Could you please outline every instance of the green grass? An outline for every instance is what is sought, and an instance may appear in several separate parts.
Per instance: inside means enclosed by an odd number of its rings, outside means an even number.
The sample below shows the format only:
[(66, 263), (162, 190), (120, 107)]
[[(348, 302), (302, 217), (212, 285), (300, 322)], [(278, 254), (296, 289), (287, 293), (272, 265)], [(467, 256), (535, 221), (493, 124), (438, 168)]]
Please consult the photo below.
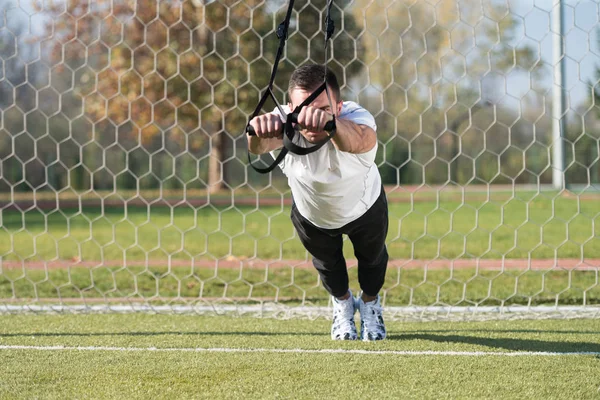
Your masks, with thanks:
[[(190, 206), (166, 207), (127, 207), (85, 208), (81, 211), (68, 209), (42, 211), (37, 209), (25, 212), (4, 209), (0, 214), (0, 255), (3, 260), (59, 260), (80, 259), (84, 261), (166, 259), (170, 257), (175, 260), (210, 259), (226, 257), (272, 259), (305, 259), (306, 253), (295, 235), (289, 217), (289, 208), (280, 206), (252, 207), (232, 204), (228, 207), (207, 206), (194, 208)], [(600, 200), (571, 197), (553, 197), (549, 195), (524, 193), (517, 196), (490, 199), (470, 197), (464, 202), (456, 200), (456, 194), (440, 197), (439, 201), (390, 202), (390, 227), (388, 238), (390, 256), (395, 259), (472, 258), (497, 259), (503, 256), (507, 258), (600, 258)], [(353, 258), (351, 245), (348, 241), (344, 252), (347, 258)]]
[[(225, 353), (203, 352), (129, 352), (58, 350), (53, 351), (0, 349), (0, 399), (38, 398), (127, 398), (299, 398), (404, 398), (425, 399), (454, 398), (535, 399), (598, 398), (600, 385), (600, 358), (594, 355), (526, 356), (505, 357), (501, 356), (411, 355), (342, 353), (281, 353), (259, 352)], [(595, 320), (506, 321), (459, 323), (410, 323), (388, 322), (389, 339), (380, 343), (334, 342), (328, 338), (329, 320), (286, 320), (168, 315), (111, 314), (107, 315), (0, 315), (0, 346), (112, 346), (116, 347), (286, 349), (316, 350), (331, 349), (342, 350), (508, 352), (600, 352), (600, 332)]]
[[(276, 259), (306, 260), (308, 256), (294, 233), (287, 207), (237, 207), (120, 207), (93, 208), (21, 212), (6, 210), (0, 212), (0, 255), (4, 263), (0, 271), (0, 300), (129, 298), (158, 302), (168, 299), (220, 298), (258, 300), (268, 298), (283, 302), (326, 304), (328, 300), (313, 268), (295, 268), (288, 263), (280, 268), (250, 268), (236, 264), (231, 268), (224, 268), (215, 260)], [(470, 194), (463, 203), (453, 192), (432, 197), (435, 193), (415, 194), (413, 203), (402, 193), (391, 193), (401, 201), (390, 203), (390, 228), (388, 246), (391, 259), (437, 259), (564, 258), (589, 259), (600, 258), (600, 200), (524, 192), (511, 196), (505, 194)], [(505, 271), (478, 269), (473, 266), (460, 269), (399, 268), (390, 266), (384, 287), (387, 305), (423, 305), (436, 304), (459, 305), (542, 304), (600, 304), (599, 270)], [(10, 261), (73, 260), (91, 262), (95, 267), (53, 268), (6, 267)], [(348, 260), (353, 258), (351, 242), (346, 241), (345, 255)], [(167, 266), (168, 258), (191, 266)], [(200, 260), (207, 261), (211, 268), (192, 266)], [(135, 266), (147, 258), (151, 260), (150, 267)], [(351, 282), (356, 282), (356, 268), (350, 268)]]
[[(127, 298), (133, 301), (141, 298), (154, 303), (176, 299), (187, 301), (195, 299), (234, 299), (240, 301), (257, 301), (268, 299), (296, 305), (303, 300), (312, 304), (327, 305), (328, 295), (319, 283), (317, 272), (312, 268), (298, 268), (286, 267), (269, 269), (231, 268), (214, 269), (196, 268), (156, 268), (130, 267), (126, 268), (110, 267), (101, 267), (93, 269), (80, 268), (60, 269), (34, 269), (24, 271), (20, 269), (6, 269), (0, 275), (0, 300), (18, 299), (22, 302), (33, 299), (118, 299)], [(600, 304), (600, 285), (598, 281), (598, 271), (570, 270), (530, 271), (512, 270), (499, 271), (468, 268), (455, 270), (443, 269), (436, 270), (389, 268), (383, 289), (386, 304), (395, 306), (444, 304), (457, 306), (516, 304), (554, 304), (571, 305)], [(357, 268), (349, 268), (351, 288), (357, 292)]]
[[(125, 298), (160, 302), (166, 299), (226, 298), (251, 300), (274, 299), (281, 302), (326, 304), (328, 299), (313, 268), (295, 268), (288, 263), (280, 268), (250, 268), (241, 266), (240, 260), (304, 260), (309, 258), (294, 233), (287, 206), (253, 207), (232, 204), (228, 206), (128, 207), (83, 208), (81, 212), (72, 209), (19, 211), (0, 210), (0, 300)], [(552, 193), (516, 193), (470, 194), (461, 202), (457, 192), (414, 194), (413, 201), (403, 192), (389, 195), (399, 201), (390, 202), (390, 227), (388, 247), (391, 260), (476, 259), (524, 258), (539, 259), (571, 258), (588, 260), (600, 257), (600, 202), (595, 198), (558, 196)], [(384, 288), (388, 305), (423, 305), (436, 304), (459, 305), (540, 304), (600, 304), (599, 270), (501, 271), (477, 269), (474, 261), (472, 266), (461, 269), (389, 268)], [(79, 260), (92, 263), (92, 268), (54, 268), (8, 267), (10, 261)], [(233, 268), (223, 268), (218, 259), (238, 261)], [(353, 260), (351, 243), (346, 241), (345, 257)], [(351, 281), (356, 283), (356, 268), (350, 268)], [(147, 259), (151, 260), (150, 267), (135, 266)], [(200, 260), (208, 262), (209, 268), (195, 265)], [(166, 266), (169, 258), (179, 266)]]

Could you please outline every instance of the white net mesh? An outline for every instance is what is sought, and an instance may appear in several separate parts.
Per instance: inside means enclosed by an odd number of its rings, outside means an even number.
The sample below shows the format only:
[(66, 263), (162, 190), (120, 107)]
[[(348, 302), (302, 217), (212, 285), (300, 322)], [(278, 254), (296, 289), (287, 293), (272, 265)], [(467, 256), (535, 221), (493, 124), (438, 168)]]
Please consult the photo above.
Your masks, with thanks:
[[(104, 311), (145, 310), (179, 312), (234, 312), (286, 317), (327, 315), (329, 298), (289, 222), (289, 190), (281, 172), (259, 176), (247, 165), (244, 126), (268, 80), (278, 42), (275, 31), (288, 5), (281, 1), (155, 1), (78, 0), (48, 1), (0, 0), (0, 311)], [(590, 1), (565, 1), (563, 55), (553, 53), (553, 38), (558, 34), (551, 22), (558, 3), (531, 1), (471, 0), (414, 1), (408, 0), (336, 1), (331, 14), (336, 23), (329, 65), (340, 77), (344, 99), (358, 101), (376, 116), (380, 146), (377, 160), (390, 202), (389, 267), (382, 294), (388, 315), (395, 318), (550, 316), (600, 316), (600, 194), (600, 143), (596, 89), (598, 79), (598, 3)], [(275, 94), (283, 103), (290, 71), (307, 62), (323, 63), (324, 0), (296, 1), (286, 52), (277, 75)], [(553, 74), (558, 58), (564, 59), (566, 107), (560, 141), (552, 138)], [(553, 149), (564, 147), (564, 185), (553, 186)], [(344, 243), (353, 287), (356, 291), (356, 265), (349, 240)]]

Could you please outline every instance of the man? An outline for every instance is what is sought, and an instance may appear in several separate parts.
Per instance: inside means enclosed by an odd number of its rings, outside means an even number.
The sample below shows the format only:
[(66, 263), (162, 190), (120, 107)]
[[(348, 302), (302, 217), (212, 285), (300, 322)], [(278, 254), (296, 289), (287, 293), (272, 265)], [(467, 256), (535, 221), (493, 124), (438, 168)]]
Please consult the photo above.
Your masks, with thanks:
[[(297, 69), (291, 76), (288, 89), (289, 103), (284, 111), (288, 113), (310, 96), (322, 84), (325, 74), (331, 103), (325, 90), (310, 104), (302, 108), (297, 117), (297, 126), (301, 135), (296, 135), (295, 143), (307, 147), (326, 138), (329, 133), (324, 130), (325, 124), (335, 116), (336, 130), (332, 140), (313, 153), (306, 155), (287, 154), (280, 166), (288, 179), (293, 199), (291, 219), (302, 243), (313, 257), (313, 263), (319, 273), (325, 288), (331, 294), (334, 308), (331, 336), (335, 340), (354, 340), (358, 338), (354, 317), (357, 308), (361, 314), (361, 340), (383, 340), (386, 335), (379, 295), (384, 282), (388, 258), (385, 242), (388, 228), (388, 207), (379, 172), (374, 162), (377, 149), (376, 124), (372, 115), (355, 102), (342, 102), (337, 78), (331, 71), (320, 65), (306, 65)], [(283, 147), (283, 118), (277, 111), (257, 116), (250, 123), (257, 135), (248, 137), (249, 151), (255, 154), (272, 152)], [(347, 268), (342, 249), (344, 233), (351, 240), (358, 263), (358, 277), (362, 295), (355, 300), (349, 288)]]

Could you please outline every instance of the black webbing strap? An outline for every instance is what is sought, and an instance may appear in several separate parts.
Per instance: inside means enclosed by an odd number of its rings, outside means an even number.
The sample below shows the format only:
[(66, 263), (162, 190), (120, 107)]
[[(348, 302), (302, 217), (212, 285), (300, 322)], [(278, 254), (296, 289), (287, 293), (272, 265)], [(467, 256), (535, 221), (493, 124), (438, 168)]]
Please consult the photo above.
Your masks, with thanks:
[[(269, 83), (250, 119), (251, 120), (259, 114), (267, 98), (271, 97), (277, 106), (281, 115), (285, 115), (282, 107), (280, 106), (272, 92), (272, 88), (281, 57), (288, 37), (288, 30), (294, 3), (294, 0), (290, 0), (284, 21), (280, 23), (277, 29), (277, 36), (279, 39), (279, 46), (276, 55), (274, 64), (272, 69)], [(249, 149), (247, 155), (249, 163), (258, 173), (269, 173), (282, 161), (287, 153), (287, 149), (283, 148), (278, 156), (271, 165), (265, 168), (256, 167), (251, 160)], [(246, 132), (251, 135), (254, 133), (248, 123), (246, 126)]]
[[(334, 136), (335, 132), (335, 118), (327, 123), (324, 129), (329, 133), (327, 138), (311, 147), (304, 147), (296, 145), (293, 141), (294, 137), (297, 133), (294, 125), (297, 121), (297, 117), (302, 108), (306, 106), (316, 99), (323, 91), (326, 91), (331, 110), (334, 110), (329, 91), (326, 83), (327, 75), (325, 71), (324, 82), (315, 91), (289, 114), (285, 113), (282, 106), (278, 102), (273, 93), (272, 88), (278, 67), (286, 42), (291, 16), (293, 10), (294, 0), (290, 0), (286, 14), (285, 20), (278, 26), (277, 35), (280, 41), (268, 86), (261, 98), (249, 121), (256, 117), (261, 111), (267, 98), (271, 97), (275, 103), (281, 115), (286, 116), (283, 132), (283, 147), (278, 155), (272, 164), (265, 168), (258, 167), (252, 162), (249, 149), (247, 153), (249, 163), (258, 173), (269, 173), (283, 160), (288, 152), (300, 155), (306, 155), (318, 150)], [(331, 8), (333, 4), (333, 0), (328, 0), (325, 22), (325, 70), (327, 70), (328, 50), (328, 42), (335, 30), (335, 25), (330, 16)], [(251, 136), (255, 134), (253, 129), (248, 122), (245, 131)]]

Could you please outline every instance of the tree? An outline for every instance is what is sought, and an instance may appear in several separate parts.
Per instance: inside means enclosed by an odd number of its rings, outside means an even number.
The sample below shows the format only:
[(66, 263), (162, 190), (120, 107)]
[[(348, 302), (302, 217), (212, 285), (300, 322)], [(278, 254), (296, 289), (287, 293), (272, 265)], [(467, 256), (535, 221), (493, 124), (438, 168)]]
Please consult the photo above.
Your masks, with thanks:
[[(472, 111), (491, 101), (500, 107), (497, 94), (498, 79), (517, 70), (532, 76), (538, 73), (541, 63), (538, 55), (531, 48), (519, 44), (516, 36), (518, 22), (501, 3), (488, 2), (482, 7), (481, 2), (473, 0), (444, 0), (437, 3), (383, 0), (373, 1), (359, 0), (353, 9), (355, 16), (364, 15), (363, 38), (366, 52), (362, 60), (368, 67), (366, 73), (353, 83), (358, 98), (377, 114), (380, 141), (396, 150), (386, 151), (385, 156), (404, 155), (408, 158), (386, 158), (387, 163), (380, 167), (395, 181), (387, 183), (401, 183), (395, 179), (397, 169), (403, 170), (402, 183), (445, 183), (452, 175), (449, 170), (454, 163), (454, 170), (460, 158), (458, 142), (468, 146), (462, 134), (480, 119), (484, 127), (491, 119), (483, 109), (475, 117)], [(462, 132), (451, 132), (452, 126)]]
[[(243, 2), (227, 0), (207, 2), (200, 0), (172, 1), (142, 0), (118, 2), (111, 0), (68, 0), (65, 7), (54, 6), (48, 11), (52, 18), (47, 27), (47, 32), (54, 32), (55, 65), (74, 74), (86, 117), (93, 125), (91, 131), (114, 131), (104, 145), (118, 152), (120, 146), (129, 171), (119, 170), (114, 173), (156, 186), (167, 181), (187, 185), (198, 173), (189, 174), (190, 169), (202, 169), (207, 164), (207, 182), (203, 185), (216, 192), (226, 184), (223, 169), (235, 157), (226, 155), (235, 145), (266, 81), (278, 42), (275, 37), (276, 15), (280, 17), (286, 6), (277, 3), (278, 13), (271, 12), (276, 2), (249, 0)], [(317, 59), (322, 52), (314, 43), (318, 36), (320, 10), (314, 7), (326, 2), (321, 0), (310, 5), (298, 4), (300, 19), (315, 16), (313, 23), (296, 22), (277, 83), (283, 101), (284, 85), (282, 78), (295, 64)], [(347, 33), (335, 39), (335, 46), (340, 49), (356, 48), (357, 42)], [(141, 167), (140, 160), (150, 162), (152, 169)], [(207, 141), (211, 150), (203, 155), (202, 148)], [(354, 24), (349, 18), (345, 29), (350, 32)], [(356, 71), (356, 67), (344, 71), (350, 75)]]

